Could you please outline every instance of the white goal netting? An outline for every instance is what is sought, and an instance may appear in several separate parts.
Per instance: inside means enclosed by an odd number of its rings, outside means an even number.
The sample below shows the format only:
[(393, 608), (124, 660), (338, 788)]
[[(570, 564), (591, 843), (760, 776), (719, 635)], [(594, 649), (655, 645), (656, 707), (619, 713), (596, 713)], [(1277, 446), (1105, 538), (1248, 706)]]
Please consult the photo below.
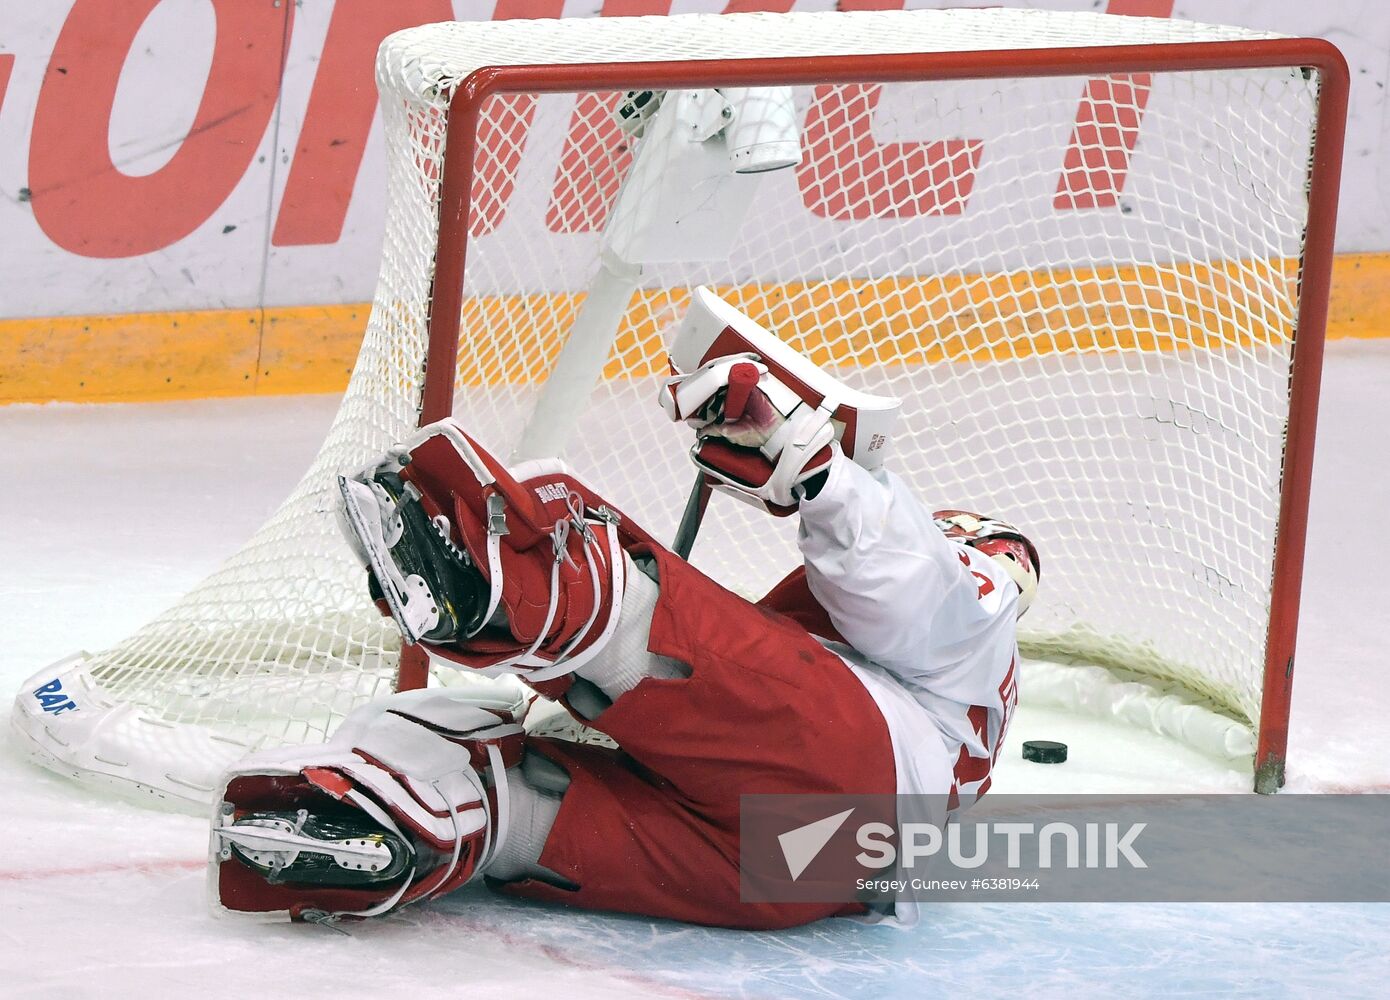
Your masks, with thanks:
[[(933, 504), (995, 512), (1025, 527), (1043, 555), (1042, 590), (1020, 636), (1028, 656), (1096, 664), (1185, 693), (1246, 728), (1258, 725), (1318, 77), (1295, 67), (1092, 74), (1071, 57), (1057, 75), (934, 80), (929, 59), (917, 81), (867, 85), (847, 76), (790, 90), (801, 153), (797, 166), (736, 179), (752, 196), (712, 202), (727, 248), (714, 260), (685, 260), (679, 234), (641, 259), (605, 264), (604, 228), (617, 199), (648, 196), (622, 187), (643, 148), (612, 123), (617, 94), (574, 82), (572, 93), (494, 95), (480, 108), (454, 413), (502, 456), (522, 443), (553, 366), (596, 282), (622, 290), (596, 379), (558, 397), (568, 420), (540, 436), (658, 537), (672, 537), (691, 479), (683, 430), (667, 423), (654, 401), (668, 333), (696, 284), (709, 284), (818, 363), (862, 388), (903, 398), (905, 419), (890, 462)], [(44, 747), (68, 773), (90, 772), (197, 799), (221, 763), (252, 745), (322, 739), (355, 704), (390, 691), (400, 640), (372, 606), (331, 515), (332, 480), (407, 434), (419, 417), (448, 102), (462, 78), (482, 65), (1043, 49), (1255, 39), (1252, 33), (1175, 21), (1025, 11), (979, 10), (443, 24), (404, 31), (387, 40), (377, 61), (389, 155), (388, 219), (380, 281), (360, 357), (334, 426), (313, 466), (277, 514), (215, 574), (135, 636), (81, 663), (82, 682), (111, 712), (97, 749)], [(693, 554), (701, 569), (760, 593), (796, 564), (792, 522), (763, 519), (727, 498), (715, 497)]]

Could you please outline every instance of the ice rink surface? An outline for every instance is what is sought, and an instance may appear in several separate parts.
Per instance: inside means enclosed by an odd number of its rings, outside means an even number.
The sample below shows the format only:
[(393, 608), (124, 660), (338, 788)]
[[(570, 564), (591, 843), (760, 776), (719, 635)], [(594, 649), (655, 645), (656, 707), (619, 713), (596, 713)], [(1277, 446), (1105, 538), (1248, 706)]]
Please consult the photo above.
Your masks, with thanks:
[[(937, 906), (912, 932), (831, 920), (785, 933), (752, 934), (579, 913), (502, 900), (476, 889), (338, 934), (322, 927), (237, 924), (209, 917), (203, 895), (204, 822), (100, 799), (26, 764), (7, 743), (0, 750), (0, 997), (566, 997), (915, 997), (949, 993), (984, 996), (1383, 996), (1390, 969), (1390, 905), (958, 904)], [(168, 404), (0, 407), (0, 441), (11, 473), (0, 501), (4, 657), (0, 664), (0, 713), (28, 675), (78, 649), (102, 649), (153, 616), (205, 575), (267, 516), (307, 466), (336, 408), (336, 398), (307, 397)], [(1390, 792), (1390, 669), (1385, 652), (1390, 542), (1390, 343), (1330, 344), (1320, 421), (1289, 754), (1289, 790)], [(1072, 759), (1060, 768), (1029, 764), (1009, 753), (994, 788), (1009, 791), (1244, 791), (1250, 776), (1143, 732), (1026, 705), (1009, 739), (1051, 738), (1069, 743)]]

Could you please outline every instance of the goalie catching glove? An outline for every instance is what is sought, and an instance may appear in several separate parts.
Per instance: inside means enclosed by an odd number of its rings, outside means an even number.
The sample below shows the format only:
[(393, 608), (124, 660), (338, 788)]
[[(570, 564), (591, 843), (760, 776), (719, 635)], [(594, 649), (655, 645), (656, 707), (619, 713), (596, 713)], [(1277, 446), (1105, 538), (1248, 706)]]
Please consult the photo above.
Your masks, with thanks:
[(801, 499), (801, 484), (827, 467), (837, 450), (871, 471), (883, 464), (900, 401), (853, 390), (819, 368), (707, 288), (697, 288), (670, 351), (671, 377), (664, 382), (659, 401), (670, 418), (695, 428), (697, 439), (690, 453), (693, 462), (717, 488), (782, 517), (794, 512)]
[(281, 748), (249, 755), (224, 775), (210, 842), (209, 890), (218, 910), (311, 921), (373, 916), (452, 891), (482, 873), (508, 836), (508, 768), (520, 762), (524, 743), (521, 700), (482, 692), (433, 689), (403, 693), (359, 708), (346, 719), (326, 744)]

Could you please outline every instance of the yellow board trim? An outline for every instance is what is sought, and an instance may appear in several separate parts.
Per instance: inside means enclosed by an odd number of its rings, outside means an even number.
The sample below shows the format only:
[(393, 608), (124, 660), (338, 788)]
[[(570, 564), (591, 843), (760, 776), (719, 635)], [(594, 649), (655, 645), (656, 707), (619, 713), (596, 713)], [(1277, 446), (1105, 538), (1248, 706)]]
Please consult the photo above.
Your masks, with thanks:
[[(811, 332), (792, 342), (819, 363), (869, 361), (886, 346), (919, 362), (984, 359), (1082, 349), (1174, 349), (1233, 343), (1221, 335), (1221, 318), (1235, 308), (1257, 308), (1268, 296), (1289, 294), (1293, 267), (1236, 264), (1153, 267), (922, 279), (744, 286), (720, 291), (766, 318), (775, 330), (795, 314)], [(355, 359), (371, 306), (356, 304), (0, 320), (0, 403), (63, 401), (138, 401), (342, 391)], [(529, 343), (508, 375), (460, 365), (463, 384), (526, 379), (549, 366), (579, 295), (535, 295), (474, 301), (468, 308), (464, 328), (530, 329)], [(1390, 253), (1340, 255), (1334, 260), (1329, 339), (1390, 337)], [(659, 331), (682, 312), (685, 292), (642, 292), (644, 308), (632, 310), (616, 344), (618, 355), (605, 374), (647, 372), (660, 368)], [(856, 321), (857, 330), (845, 330), (845, 315)]]

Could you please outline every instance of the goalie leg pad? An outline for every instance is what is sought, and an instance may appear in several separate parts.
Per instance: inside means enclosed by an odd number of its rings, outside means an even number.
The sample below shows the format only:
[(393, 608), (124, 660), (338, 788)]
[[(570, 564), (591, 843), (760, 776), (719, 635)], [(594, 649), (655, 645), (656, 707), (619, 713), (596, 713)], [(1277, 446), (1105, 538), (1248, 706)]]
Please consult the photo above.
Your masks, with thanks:
[(434, 689), (399, 694), (353, 712), (327, 744), (277, 749), (247, 756), (225, 775), (211, 832), (209, 882), (216, 909), (277, 919), (312, 920), (375, 916), (453, 890), (480, 874), (508, 835), (507, 768), (519, 762), (523, 749), (522, 702), (492, 694)]
[[(533, 683), (564, 677), (598, 653), (617, 626), (624, 586), (623, 542), (647, 538), (558, 460), (532, 461), (508, 470), (450, 419), (431, 425), (375, 465), (343, 481), (343, 523), (356, 552), (370, 570), (407, 641), (425, 643), (436, 658), (489, 673), (517, 673)], [(431, 558), (411, 558), (411, 543)]]

